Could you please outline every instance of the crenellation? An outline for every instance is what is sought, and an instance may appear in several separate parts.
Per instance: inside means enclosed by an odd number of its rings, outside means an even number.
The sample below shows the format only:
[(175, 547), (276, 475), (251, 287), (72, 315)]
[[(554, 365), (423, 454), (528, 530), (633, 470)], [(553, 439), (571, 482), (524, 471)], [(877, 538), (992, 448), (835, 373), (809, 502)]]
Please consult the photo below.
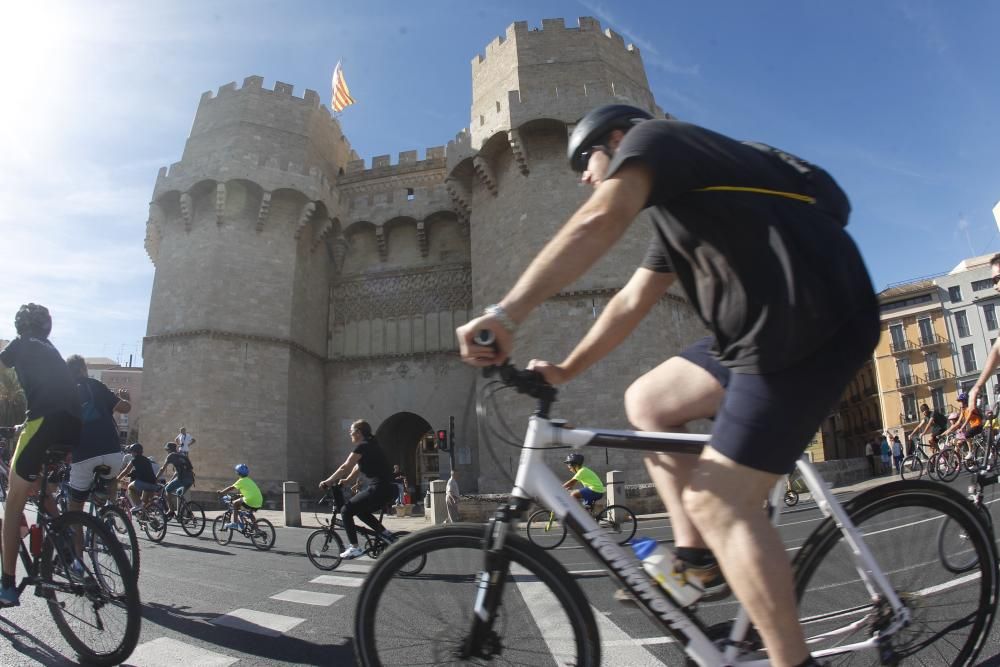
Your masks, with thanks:
[(398, 164), (402, 166), (406, 164), (414, 164), (417, 160), (417, 151), (415, 150), (400, 152), (398, 156)]
[(277, 95), (283, 95), (292, 96), (294, 87), (292, 84), (276, 81), (275, 83), (273, 92)]
[(624, 48), (628, 50), (633, 50), (633, 45), (629, 44), (626, 48), (625, 42), (623, 36), (609, 28), (604, 30), (604, 35)]
[(374, 156), (372, 159), (372, 169), (376, 169), (388, 167), (390, 166), (390, 155), (381, 155), (379, 156)]
[(218, 96), (221, 96), (226, 93), (233, 92), (237, 90), (237, 85), (235, 81), (222, 85), (218, 90)]
[(263, 85), (264, 77), (257, 75), (252, 75), (245, 78), (243, 84), (243, 89), (262, 89)]
[[(315, 108), (319, 108), (321, 106), (321, 102), (319, 94), (315, 90), (307, 89), (304, 94), (303, 99), (305, 101)], [(342, 140), (344, 135), (341, 135)]]

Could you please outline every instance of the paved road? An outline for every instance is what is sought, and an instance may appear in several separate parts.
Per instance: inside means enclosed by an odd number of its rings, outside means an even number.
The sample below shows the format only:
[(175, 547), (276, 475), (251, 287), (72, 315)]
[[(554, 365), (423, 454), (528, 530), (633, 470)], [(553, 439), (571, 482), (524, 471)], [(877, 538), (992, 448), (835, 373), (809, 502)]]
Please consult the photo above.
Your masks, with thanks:
[[(315, 569), (303, 555), (308, 529), (278, 527), (276, 547), (270, 552), (259, 552), (239, 536), (226, 548), (212, 541), (210, 529), (199, 538), (189, 538), (172, 525), (166, 541), (156, 546), (142, 538), (142, 565), (140, 583), (144, 614), (141, 642), (127, 665), (249, 666), (254, 665), (348, 665), (354, 662), (351, 644), (353, 613), (359, 587), (371, 563), (364, 560), (353, 561), (328, 574)], [(606, 665), (679, 664), (679, 653), (638, 610), (612, 601), (613, 584), (581, 548), (570, 544), (553, 552), (577, 580), (596, 609), (606, 649)], [(72, 664), (73, 654), (55, 629), (44, 605), (27, 591), (21, 607), (0, 613), (0, 660), (1, 665)], [(782, 530), (791, 549), (797, 548), (818, 519), (818, 511), (807, 501), (790, 513)], [(641, 533), (662, 540), (670, 539), (669, 524), (665, 517), (652, 517), (640, 522)], [(708, 624), (727, 618), (732, 601), (702, 604), (702, 615)], [(422, 518), (392, 520), (395, 530), (426, 526)], [(1000, 630), (995, 628), (985, 656), (1000, 654)], [(413, 623), (421, 622), (420, 609), (414, 609)], [(1000, 665), (994, 657), (983, 664)]]

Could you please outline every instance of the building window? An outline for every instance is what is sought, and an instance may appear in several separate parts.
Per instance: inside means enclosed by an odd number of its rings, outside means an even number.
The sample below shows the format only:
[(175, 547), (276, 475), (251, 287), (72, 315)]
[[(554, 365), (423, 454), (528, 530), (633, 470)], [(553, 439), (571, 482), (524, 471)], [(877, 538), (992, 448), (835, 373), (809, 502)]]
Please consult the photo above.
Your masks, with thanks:
[(956, 303), (962, 301), (961, 288), (960, 286), (953, 286), (948, 288), (949, 298), (951, 303)]
[(944, 390), (939, 387), (931, 390), (931, 400), (934, 411), (940, 412), (944, 412), (946, 408), (944, 394)]
[(989, 330), (994, 330), (998, 329), (998, 325), (996, 313), (995, 304), (987, 304), (983, 306), (983, 311), (988, 331)]
[(962, 355), (965, 372), (970, 373), (975, 372), (977, 369), (975, 354), (973, 344), (962, 345)]
[(899, 382), (899, 386), (908, 386), (914, 383), (911, 371), (911, 367), (908, 359), (903, 358), (897, 360), (897, 371)]
[(912, 394), (903, 394), (902, 397), (903, 408), (906, 422), (912, 422), (917, 420), (917, 408), (915, 396)]
[(931, 318), (927, 317), (928, 318), (922, 318), (918, 320), (918, 327), (922, 346), (923, 345), (929, 344), (934, 341), (934, 333)]
[(992, 279), (983, 279), (985, 280), (973, 281), (972, 284), (972, 291), (977, 292), (987, 290), (993, 288)]
[(880, 312), (886, 312), (925, 303), (930, 303), (933, 299), (932, 294), (925, 294), (919, 296), (892, 302), (880, 305)]
[(938, 353), (936, 352), (930, 352), (925, 355), (925, 359), (927, 370), (927, 374), (928, 380), (936, 380), (940, 378), (940, 369)]
[(415, 199), (415, 195), (414, 190), (413, 188), (407, 188), (407, 192), (406, 197), (407, 201), (412, 201)]
[(970, 332), (967, 316), (965, 311), (956, 311), (954, 314), (956, 326), (959, 337), (967, 337), (971, 335)]
[(902, 324), (894, 324), (889, 327), (891, 342), (893, 351), (905, 349), (905, 336)]

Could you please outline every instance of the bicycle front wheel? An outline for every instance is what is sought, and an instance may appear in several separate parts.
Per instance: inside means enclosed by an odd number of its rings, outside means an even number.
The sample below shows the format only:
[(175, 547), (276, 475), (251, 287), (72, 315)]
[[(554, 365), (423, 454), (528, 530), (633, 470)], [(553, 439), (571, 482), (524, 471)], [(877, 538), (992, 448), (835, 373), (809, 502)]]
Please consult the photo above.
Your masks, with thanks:
[(611, 534), (613, 539), (620, 545), (624, 545), (635, 535), (637, 528), (637, 521), (632, 511), (623, 505), (612, 505), (607, 507), (597, 515), (596, 520), (600, 528)]
[(98, 515), (100, 519), (117, 538), (123, 549), (136, 577), (138, 577), (140, 566), (140, 553), (136, 531), (128, 515), (118, 507), (113, 505), (105, 505), (98, 510)]
[[(971, 546), (970, 541), (972, 537), (961, 525), (953, 521), (949, 517), (944, 520), (938, 532), (938, 547), (943, 567), (952, 572), (958, 574), (974, 569), (978, 563), (976, 551)], [(992, 534), (992, 518), (988, 506), (981, 504), (974, 506), (988, 533)]]
[[(59, 631), (84, 663), (98, 665), (116, 665), (125, 661), (136, 647), (140, 633), (142, 613), (137, 583), (121, 545), (100, 520), (81, 512), (70, 512), (53, 520), (48, 529), (40, 561), (39, 576), (45, 585), (39, 589), (48, 602), (49, 610)], [(86, 535), (85, 558), (75, 559), (74, 535)]]
[[(500, 557), (509, 560), (492, 627), (476, 646), (467, 646), (479, 589), (498, 582), (482, 572), (484, 564), (484, 531), (481, 525), (455, 524), (425, 529), (408, 537), (386, 551), (371, 570), (360, 592), (355, 617), (354, 648), (361, 666), (432, 664), (437, 665), (464, 665), (494, 660), (502, 664), (533, 665), (572, 665), (595, 667), (600, 664), (600, 639), (591, 608), (577, 583), (552, 556), (518, 535), (507, 535)], [(400, 570), (416, 558), (426, 558), (426, 566), (418, 576), (402, 576)]]
[(934, 469), (938, 479), (943, 482), (952, 482), (958, 475), (962, 466), (961, 458), (955, 449), (948, 449), (940, 451), (933, 456), (929, 463), (929, 467)]
[[(996, 550), (980, 519), (973, 514), (962, 496), (950, 488), (929, 482), (895, 482), (863, 493), (844, 507), (909, 614), (909, 622), (886, 636), (896, 618), (884, 595), (871, 595), (858, 573), (852, 550), (831, 519), (826, 519), (808, 539), (794, 561), (800, 618), (813, 656), (827, 665), (875, 664), (899, 662), (934, 665), (971, 665), (986, 642), (996, 611), (998, 588)], [(971, 553), (976, 563), (967, 571), (957, 575), (946, 566), (935, 535), (947, 520), (967, 533), (967, 540), (950, 544), (949, 549)], [(878, 634), (886, 637), (881, 660), (879, 646), (844, 654), (845, 646), (870, 639)], [(949, 552), (955, 559), (961, 554)]]
[(310, 534), (306, 544), (306, 554), (311, 563), (318, 568), (325, 571), (331, 571), (340, 565), (342, 560), (340, 555), (344, 550), (343, 542), (332, 528), (321, 528)]
[(526, 531), (528, 539), (534, 544), (544, 549), (553, 549), (562, 544), (567, 534), (567, 529), (561, 520), (556, 517), (554, 513), (548, 510), (540, 509), (530, 515), (526, 524)]
[(184, 532), (191, 537), (197, 537), (205, 530), (206, 522), (204, 511), (201, 505), (196, 502), (186, 502), (180, 501), (178, 511), (178, 519)]
[(900, 469), (900, 477), (905, 480), (912, 479), (918, 480), (922, 477), (923, 471), (923, 464), (919, 457), (915, 455), (908, 455), (902, 462)]
[(216, 517), (213, 523), (212, 529), (213, 537), (217, 543), (224, 546), (229, 544), (233, 536), (233, 529), (224, 527), (231, 522), (230, 513), (227, 512)]
[(151, 541), (158, 543), (164, 539), (167, 531), (167, 519), (162, 509), (157, 504), (153, 504), (148, 508), (143, 511), (145, 516), (142, 524), (144, 532)]
[(258, 549), (264, 551), (268, 550), (274, 545), (276, 535), (272, 524), (267, 519), (261, 518), (255, 518), (252, 525), (249, 528), (250, 538), (254, 546)]

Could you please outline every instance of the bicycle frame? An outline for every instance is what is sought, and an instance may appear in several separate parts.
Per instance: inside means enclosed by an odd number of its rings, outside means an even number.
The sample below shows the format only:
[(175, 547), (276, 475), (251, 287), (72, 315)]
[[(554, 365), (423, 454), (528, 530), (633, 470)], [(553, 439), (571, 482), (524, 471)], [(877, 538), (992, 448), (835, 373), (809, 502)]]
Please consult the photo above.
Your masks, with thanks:
[[(512, 509), (520, 516), (536, 498), (553, 512), (593, 555), (634, 595), (638, 602), (686, 651), (688, 657), (705, 667), (734, 663), (738, 659), (739, 646), (750, 626), (750, 620), (741, 605), (724, 648), (720, 650), (707, 635), (706, 628), (692, 612), (678, 605), (645, 572), (632, 552), (619, 546), (600, 529), (595, 520), (564, 488), (542, 459), (544, 450), (552, 446), (579, 448), (586, 446), (671, 453), (699, 453), (710, 439), (709, 435), (567, 428), (536, 414), (530, 418), (513, 489), (511, 507), (501, 509), (490, 527), (485, 565), (474, 609), (478, 624), (491, 624), (499, 595), (494, 586), (503, 587), (506, 577), (498, 562)], [(854, 555), (856, 570), (872, 597), (883, 596), (894, 610), (894, 623), (884, 631), (889, 636), (909, 620), (909, 614), (845, 512), (811, 464), (801, 459), (796, 466), (822, 513), (833, 520), (843, 534)], [(877, 634), (868, 640), (813, 653), (815, 658), (868, 649), (876, 650), (881, 636)], [(778, 525), (780, 514), (779, 508), (786, 486), (786, 479), (781, 478), (771, 493), (772, 523)], [(759, 667), (771, 664), (768, 660), (749, 660), (738, 664)], [(472, 640), (479, 633), (474, 625)]]

